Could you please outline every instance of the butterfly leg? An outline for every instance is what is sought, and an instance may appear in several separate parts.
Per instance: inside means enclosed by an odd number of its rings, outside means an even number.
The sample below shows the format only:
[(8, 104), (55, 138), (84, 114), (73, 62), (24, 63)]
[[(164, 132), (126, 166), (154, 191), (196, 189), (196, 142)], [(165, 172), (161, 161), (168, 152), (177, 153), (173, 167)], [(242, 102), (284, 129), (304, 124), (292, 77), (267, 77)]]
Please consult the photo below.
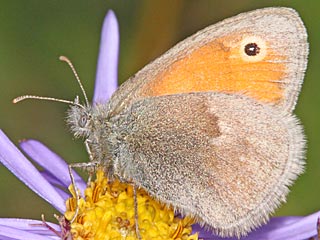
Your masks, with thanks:
[(92, 142), (88, 139), (86, 139), (84, 143), (85, 143), (86, 150), (89, 156), (90, 161), (93, 161), (93, 154), (92, 154), (89, 144)]
[(70, 221), (72, 223), (74, 222), (77, 216), (79, 211), (79, 207), (78, 202), (79, 198), (80, 198), (78, 190), (76, 186), (75, 180), (72, 172), (73, 164), (69, 164), (71, 165), (68, 165), (69, 174), (75, 195), (76, 201), (76, 209), (74, 215)]
[[(87, 164), (89, 165), (84, 167), (91, 167), (92, 165), (93, 169), (93, 171), (91, 168), (88, 172), (89, 174), (87, 183), (91, 182), (92, 177), (95, 171), (94, 171), (94, 167), (99, 165), (99, 162), (95, 161), (94, 160), (92, 152), (90, 146), (91, 143), (92, 145), (92, 141), (88, 139), (86, 139), (84, 143), (85, 143), (85, 147), (89, 157), (90, 163)], [(89, 164), (92, 163), (94, 164)]]
[(137, 187), (134, 183), (133, 185), (133, 189), (134, 201), (134, 213), (135, 221), (136, 225), (135, 223), (135, 228), (136, 234), (138, 239), (140, 240), (142, 239), (140, 233), (139, 229), (138, 216), (138, 209), (137, 192)]
[[(76, 186), (76, 182), (74, 176), (72, 172), (73, 168), (80, 168), (82, 169), (90, 167), (90, 168), (94, 168), (97, 166), (98, 162), (85, 162), (83, 163), (77, 163), (69, 164), (68, 166), (69, 174), (75, 195), (76, 201), (76, 209), (74, 215), (70, 221), (72, 223), (73, 223), (77, 216), (79, 211), (79, 208), (78, 201), (80, 198), (79, 192), (77, 187)], [(91, 175), (93, 171), (90, 171)], [(89, 183), (89, 179), (88, 182), (86, 183)]]
[[(89, 156), (89, 158), (90, 162), (94, 162), (93, 157), (92, 150), (91, 152), (90, 145), (88, 144), (93, 143), (88, 139), (86, 139), (84, 143), (85, 143), (86, 150)], [(91, 181), (93, 174), (94, 171), (89, 171), (89, 174), (87, 183), (91, 182)]]

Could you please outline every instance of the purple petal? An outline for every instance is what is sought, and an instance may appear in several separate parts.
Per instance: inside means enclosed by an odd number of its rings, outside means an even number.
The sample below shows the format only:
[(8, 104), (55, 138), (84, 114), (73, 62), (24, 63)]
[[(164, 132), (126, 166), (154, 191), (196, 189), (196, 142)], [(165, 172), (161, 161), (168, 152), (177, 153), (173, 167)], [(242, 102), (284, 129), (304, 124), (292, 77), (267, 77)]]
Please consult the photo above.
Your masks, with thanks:
[(14, 145), (0, 129), (0, 162), (6, 166), (11, 172), (31, 189), (40, 196), (47, 201), (59, 211), (62, 213), (65, 212), (66, 207), (65, 206), (64, 200), (60, 195), (54, 188), (39, 172), (19, 150)]
[(115, 15), (113, 11), (109, 10), (105, 18), (102, 29), (100, 47), (99, 55), (98, 59), (96, 77), (94, 94), (93, 99), (93, 104), (100, 103), (106, 103), (113, 93), (117, 88), (118, 84), (117, 78), (118, 72), (118, 66), (119, 44), (119, 32), (118, 23)]
[[(301, 240), (310, 238), (317, 235), (317, 222), (320, 215), (320, 211), (305, 217), (276, 217), (271, 219), (269, 223), (252, 232), (247, 236), (239, 239), (244, 240), (255, 240), (259, 239), (270, 240)], [(207, 240), (211, 239), (220, 240), (240, 240), (237, 238), (223, 238), (213, 235), (209, 232), (204, 231), (199, 225), (193, 226), (193, 232), (200, 232), (199, 238)]]
[[(48, 148), (43, 144), (38, 141), (34, 140), (26, 140), (22, 142), (21, 141), (20, 146), (28, 156), (32, 158), (35, 162), (41, 166), (59, 181), (61, 182), (63, 186), (67, 187), (71, 184), (71, 180), (68, 169), (68, 164), (59, 156)], [(80, 190), (83, 194), (86, 184), (82, 179), (74, 170), (73, 175), (76, 182), (76, 185)]]
[(58, 187), (66, 189), (66, 188), (65, 184), (61, 183), (61, 181), (54, 176), (49, 172), (45, 170), (40, 171), (41, 174), (51, 185), (58, 186)]
[[(0, 225), (0, 234), (1, 238), (0, 239), (9, 239), (24, 240), (28, 239), (37, 240), (52, 240), (52, 234), (51, 237), (37, 234), (31, 233), (26, 231), (20, 230), (13, 228), (5, 226)], [(59, 239), (58, 237), (55, 239)]]
[(51, 184), (64, 200), (66, 200), (71, 197), (71, 195), (68, 191), (64, 186), (61, 186), (61, 183), (54, 177), (49, 173), (46, 171), (41, 171), (41, 175)]
[(317, 233), (317, 223), (320, 213), (318, 212), (305, 217), (280, 217), (272, 218), (269, 224), (267, 224), (251, 234), (249, 239), (255, 239), (263, 237), (265, 239), (280, 240), (291, 239), (289, 240), (300, 239), (306, 239), (315, 236)]
[[(20, 230), (26, 231), (43, 235), (55, 235), (54, 233), (45, 226), (40, 226), (44, 223), (43, 222), (38, 220), (25, 219), (13, 218), (0, 218), (0, 226), (4, 226), (14, 228)], [(54, 229), (58, 232), (62, 230), (61, 229), (59, 225), (48, 222), (45, 222), (48, 224)]]

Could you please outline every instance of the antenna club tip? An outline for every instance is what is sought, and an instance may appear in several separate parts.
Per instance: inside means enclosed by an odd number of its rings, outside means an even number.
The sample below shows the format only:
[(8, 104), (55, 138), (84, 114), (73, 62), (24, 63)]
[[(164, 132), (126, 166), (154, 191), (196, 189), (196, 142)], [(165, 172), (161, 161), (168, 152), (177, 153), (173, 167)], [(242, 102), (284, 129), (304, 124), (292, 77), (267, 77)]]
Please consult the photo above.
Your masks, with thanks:
[(63, 56), (59, 56), (59, 60), (62, 61), (68, 61), (69, 59), (67, 57)]
[(19, 98), (16, 98), (12, 100), (12, 104), (13, 103), (15, 104), (19, 102)]

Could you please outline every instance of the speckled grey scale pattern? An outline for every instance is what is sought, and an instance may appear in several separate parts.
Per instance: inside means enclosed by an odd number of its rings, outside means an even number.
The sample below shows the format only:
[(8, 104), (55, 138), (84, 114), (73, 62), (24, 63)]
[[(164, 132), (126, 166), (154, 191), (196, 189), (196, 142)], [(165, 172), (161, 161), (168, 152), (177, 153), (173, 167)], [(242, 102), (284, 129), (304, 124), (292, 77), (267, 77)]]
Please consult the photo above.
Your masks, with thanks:
[(128, 176), (139, 186), (144, 188), (152, 195), (164, 202), (172, 204), (186, 213), (195, 216), (208, 225), (218, 233), (224, 235), (236, 235), (243, 234), (267, 220), (268, 216), (264, 211), (271, 212), (282, 202), (288, 191), (287, 187), (303, 169), (303, 159), (304, 144), (302, 130), (293, 116), (270, 107), (263, 106), (246, 97), (208, 92), (210, 93), (193, 93), (150, 98), (136, 102), (127, 111), (126, 120), (118, 122), (116, 118), (111, 120), (111, 135), (121, 136), (118, 142), (110, 148), (121, 167), (114, 171), (120, 175)]

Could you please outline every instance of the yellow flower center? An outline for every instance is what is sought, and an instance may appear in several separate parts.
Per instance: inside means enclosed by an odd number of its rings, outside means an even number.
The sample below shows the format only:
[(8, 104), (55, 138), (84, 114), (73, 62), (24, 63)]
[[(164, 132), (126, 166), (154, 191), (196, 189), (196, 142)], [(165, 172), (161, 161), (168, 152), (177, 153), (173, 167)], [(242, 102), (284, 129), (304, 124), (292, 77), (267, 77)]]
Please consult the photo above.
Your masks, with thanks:
[[(110, 182), (104, 175), (103, 170), (98, 170), (95, 182), (90, 182), (90, 186), (85, 191), (85, 197), (78, 200), (79, 211), (74, 222), (71, 225), (71, 233), (74, 240), (92, 239), (97, 240), (131, 240), (138, 239), (136, 234), (133, 186), (129, 184), (120, 182), (117, 180)], [(191, 235), (192, 230), (191, 225), (193, 221), (190, 217), (182, 218), (175, 217), (173, 209), (160, 203), (151, 197), (143, 189), (137, 189), (137, 199), (138, 211), (137, 211), (139, 231), (142, 239), (149, 240), (169, 240), (173, 239), (182, 240), (198, 240), (198, 234)], [(72, 185), (69, 188), (73, 196), (66, 201), (67, 209), (65, 215), (66, 219), (70, 220), (74, 216), (77, 205)]]

